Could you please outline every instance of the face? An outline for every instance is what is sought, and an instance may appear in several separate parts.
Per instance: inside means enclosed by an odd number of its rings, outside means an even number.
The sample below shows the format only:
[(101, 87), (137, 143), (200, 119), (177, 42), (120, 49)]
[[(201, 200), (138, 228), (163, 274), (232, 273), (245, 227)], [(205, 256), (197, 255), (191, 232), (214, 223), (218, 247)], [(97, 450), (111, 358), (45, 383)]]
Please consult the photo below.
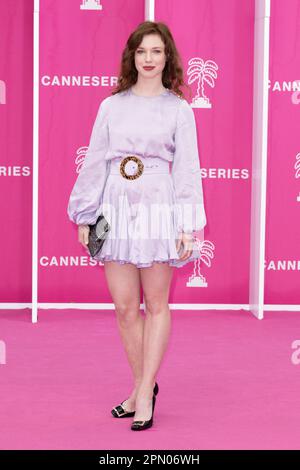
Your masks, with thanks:
[[(138, 47), (135, 52), (135, 65), (137, 70), (140, 75), (146, 78), (152, 78), (157, 75), (161, 75), (165, 66), (166, 59), (165, 52), (165, 46), (160, 36), (156, 34), (150, 34), (144, 36), (142, 41)], [(148, 70), (143, 67), (149, 66), (154, 67)]]

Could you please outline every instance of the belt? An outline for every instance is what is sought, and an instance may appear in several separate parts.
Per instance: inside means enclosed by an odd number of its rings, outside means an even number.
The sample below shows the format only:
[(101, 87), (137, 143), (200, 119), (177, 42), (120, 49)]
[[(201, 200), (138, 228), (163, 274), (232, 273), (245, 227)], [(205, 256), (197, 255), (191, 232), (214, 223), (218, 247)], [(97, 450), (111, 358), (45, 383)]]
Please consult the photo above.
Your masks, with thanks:
[(133, 155), (127, 155), (123, 157), (117, 157), (110, 160), (110, 167), (109, 174), (118, 174), (125, 178), (129, 180), (133, 180), (140, 177), (143, 174), (166, 174), (170, 173), (169, 161), (163, 159), (159, 157), (144, 157)]

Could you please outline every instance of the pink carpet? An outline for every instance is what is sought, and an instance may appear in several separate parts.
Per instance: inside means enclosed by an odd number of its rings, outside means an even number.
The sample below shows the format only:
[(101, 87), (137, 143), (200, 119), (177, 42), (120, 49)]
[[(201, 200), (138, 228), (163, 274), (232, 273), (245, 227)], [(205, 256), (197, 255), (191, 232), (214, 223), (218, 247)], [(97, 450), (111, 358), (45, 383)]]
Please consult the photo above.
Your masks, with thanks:
[(201, 312), (172, 311), (173, 320), (169, 346), (157, 377), (160, 389), (157, 399), (153, 428), (140, 432), (131, 432), (130, 425), (133, 418), (114, 419), (109, 410), (128, 396), (131, 385), (131, 374), (117, 328), (114, 311), (40, 310), (38, 324), (32, 324), (28, 311), (0, 311), (0, 340), (6, 344), (6, 364), (0, 364), (0, 449), (299, 449), (300, 421), (300, 366), (292, 363), (292, 342), (300, 338), (300, 313), (266, 312), (264, 320), (258, 321), (248, 312), (210, 311)]

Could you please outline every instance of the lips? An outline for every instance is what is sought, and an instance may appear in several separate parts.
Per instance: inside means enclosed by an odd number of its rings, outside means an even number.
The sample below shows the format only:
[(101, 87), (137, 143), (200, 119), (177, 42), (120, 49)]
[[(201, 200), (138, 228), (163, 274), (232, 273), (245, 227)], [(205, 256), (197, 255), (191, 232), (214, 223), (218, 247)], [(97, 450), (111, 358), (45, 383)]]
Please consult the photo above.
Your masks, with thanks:
[(151, 70), (155, 68), (154, 66), (144, 66), (143, 68), (146, 70)]

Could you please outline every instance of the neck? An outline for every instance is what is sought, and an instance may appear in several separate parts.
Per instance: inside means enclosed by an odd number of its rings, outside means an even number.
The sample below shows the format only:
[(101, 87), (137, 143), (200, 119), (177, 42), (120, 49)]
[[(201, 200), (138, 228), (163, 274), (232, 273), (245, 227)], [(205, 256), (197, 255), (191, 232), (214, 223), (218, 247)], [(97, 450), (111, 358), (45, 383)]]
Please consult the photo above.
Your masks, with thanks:
[(156, 84), (152, 79), (150, 83), (148, 79), (147, 80), (138, 79), (136, 83), (132, 86), (132, 90), (137, 94), (143, 95), (146, 96), (152, 96), (157, 95), (163, 92), (165, 89), (161, 81), (156, 81)]

